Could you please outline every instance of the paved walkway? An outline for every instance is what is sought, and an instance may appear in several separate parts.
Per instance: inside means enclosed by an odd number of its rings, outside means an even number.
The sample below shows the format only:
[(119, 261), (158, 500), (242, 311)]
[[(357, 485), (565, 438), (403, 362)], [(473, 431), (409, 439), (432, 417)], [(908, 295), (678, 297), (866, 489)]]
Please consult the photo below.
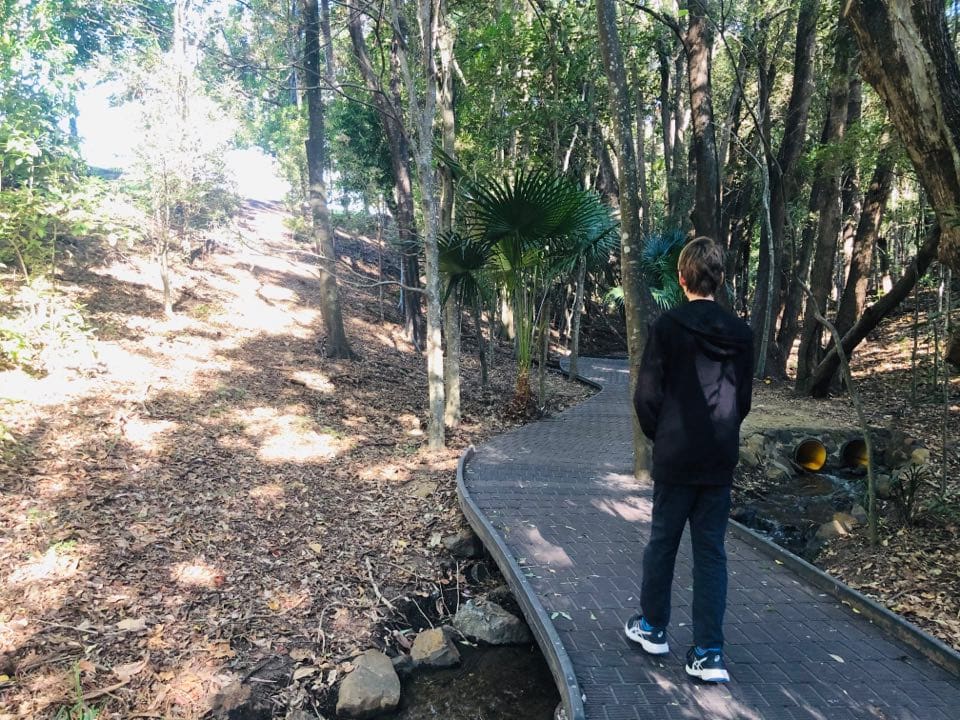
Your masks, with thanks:
[(683, 671), (683, 655), (690, 644), (691, 560), (686, 538), (678, 555), (669, 656), (649, 658), (622, 637), (622, 624), (638, 605), (641, 552), (649, 530), (650, 488), (633, 480), (627, 369), (625, 361), (585, 360), (580, 373), (606, 388), (586, 402), (552, 419), (520, 428), (483, 445), (463, 466), (463, 488), (479, 515), (472, 523), (494, 528), (505, 557), (498, 560), (523, 576), (511, 584), (531, 595), (521, 599), (529, 616), (538, 609), (547, 627), (537, 632), (550, 660), (573, 715), (598, 720), (662, 718), (761, 720), (808, 718), (820, 720), (946, 720), (960, 718), (960, 681), (842, 604), (806, 583), (786, 567), (732, 536), (728, 537), (729, 583), (726, 656), (733, 682), (725, 686), (707, 686), (691, 683)]

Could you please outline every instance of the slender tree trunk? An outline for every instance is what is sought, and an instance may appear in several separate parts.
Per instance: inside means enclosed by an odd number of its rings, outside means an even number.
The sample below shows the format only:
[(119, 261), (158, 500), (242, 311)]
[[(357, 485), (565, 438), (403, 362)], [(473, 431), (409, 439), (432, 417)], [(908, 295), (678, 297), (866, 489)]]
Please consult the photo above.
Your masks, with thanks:
[[(449, 18), (445, 0), (440, 5), (441, 20), (437, 25), (437, 41), (440, 59), (439, 98), (441, 121), (441, 139), (443, 152), (450, 158), (456, 159), (455, 139), (456, 131), (455, 112), (454, 57), (453, 53), (455, 40), (452, 29), (448, 24)], [(444, 356), (445, 412), (445, 427), (457, 427), (461, 420), (460, 364), (461, 354), (461, 315), (460, 300), (456, 293), (451, 293), (444, 306), (444, 321), (446, 344)], [(440, 187), (439, 231), (442, 235), (452, 232), (454, 213), (454, 189), (453, 172), (447, 163), (441, 163), (439, 169)]]
[(434, 50), (435, 29), (438, 17), (434, 0), (419, 0), (417, 7), (417, 20), (420, 42), (420, 76), (425, 84), (421, 103), (418, 90), (402, 39), (396, 36), (400, 29), (400, 15), (399, 0), (392, 0), (395, 57), (405, 85), (409, 121), (416, 139), (414, 150), (420, 186), (421, 205), (424, 222), (424, 243), (427, 313), (426, 351), (429, 407), (428, 444), (432, 450), (444, 447), (444, 400), (442, 326), (438, 237), (439, 227), (439, 215), (433, 158), (433, 127), (436, 113), (438, 82), (438, 74)]
[[(816, 307), (826, 307), (840, 226), (840, 171), (820, 163), (816, 180), (819, 184), (816, 210), (818, 218), (816, 241), (810, 273), (810, 286)], [(850, 81), (855, 68), (854, 49), (848, 24), (841, 20), (839, 27), (832, 72), (829, 109), (822, 144), (826, 145), (841, 140), (845, 135), (849, 102)], [(822, 326), (813, 314), (813, 305), (808, 301), (801, 329), (798, 355), (797, 382), (798, 392), (807, 393), (810, 374), (822, 357)]]
[[(759, 247), (755, 297), (750, 319), (754, 329), (769, 326), (772, 332), (767, 339), (768, 355), (763, 361), (756, 357), (756, 367), (766, 366), (772, 375), (784, 378), (786, 363), (793, 340), (787, 346), (774, 342), (775, 323), (765, 318), (767, 306), (779, 308), (784, 285), (784, 268), (793, 269), (793, 259), (788, 260), (785, 256), (788, 210), (799, 190), (798, 163), (806, 137), (808, 119), (814, 86), (812, 80), (815, 36), (820, 7), (820, 0), (804, 0), (798, 15), (792, 86), (784, 123), (783, 138), (775, 157), (770, 146), (769, 133), (764, 148), (771, 182), (770, 195), (770, 208), (773, 243), (761, 243)], [(763, 79), (765, 97), (768, 101), (773, 90), (769, 86), (767, 70), (760, 71)], [(769, 122), (770, 113), (767, 101), (763, 117)], [(758, 342), (755, 349), (758, 354), (762, 343)], [(772, 245), (772, 257), (769, 249)]]
[[(615, 0), (596, 0), (601, 55), (609, 86), (609, 98), (619, 159), (620, 184), (621, 242), (621, 265), (631, 379), (630, 386), (631, 394), (636, 385), (641, 353), (646, 340), (646, 319), (651, 316), (649, 293), (642, 275), (639, 264), (642, 241), (638, 202), (639, 195), (635, 161), (633, 154), (632, 123), (624, 63), (617, 26)], [(633, 421), (634, 436), (635, 472), (639, 475), (649, 473), (650, 447), (634, 416)]]
[(351, 5), (348, 16), (348, 27), (355, 58), (387, 138), (396, 193), (395, 221), (398, 233), (398, 246), (401, 254), (402, 274), (407, 289), (402, 289), (402, 298), (405, 329), (416, 349), (423, 349), (425, 337), (421, 299), (418, 241), (415, 223), (413, 191), (410, 164), (410, 149), (409, 138), (401, 120), (403, 115), (396, 69), (398, 48), (395, 40), (392, 45), (390, 87), (385, 89), (371, 62), (362, 29), (362, 13)]
[(880, 154), (867, 191), (854, 238), (850, 268), (839, 306), (835, 325), (841, 336), (845, 335), (862, 312), (865, 305), (868, 282), (881, 221), (891, 191), (894, 175), (893, 152), (886, 147)]
[(633, 85), (636, 89), (637, 96), (634, 103), (636, 119), (636, 152), (637, 174), (640, 195), (641, 231), (645, 238), (650, 232), (650, 205), (647, 185), (646, 170), (645, 132), (646, 127), (643, 99), (639, 95), (641, 86), (637, 74), (636, 67), (634, 67)]
[(331, 88), (335, 86), (336, 82), (336, 67), (331, 29), (329, 0), (320, 0), (321, 10), (321, 26), (323, 38), (323, 49), (325, 65), (325, 77), (328, 84)]
[(941, 225), (940, 259), (954, 270), (960, 271), (960, 117), (960, 67), (955, 49), (947, 27), (944, 3), (940, 0), (849, 0), (844, 7), (862, 56), (862, 74), (885, 102), (892, 122), (897, 129)]
[(659, 99), (665, 178), (667, 194), (665, 199), (668, 215), (673, 215), (676, 211), (676, 201), (672, 165), (673, 152), (672, 145), (673, 136), (672, 131), (672, 97), (670, 81), (670, 58), (668, 52), (667, 39), (661, 38), (658, 42), (657, 50), (659, 65), (660, 88)]
[[(475, 323), (475, 335), (477, 344), (478, 356), (481, 368), (481, 388), (486, 388), (488, 384), (488, 373), (487, 350), (483, 332), (483, 315), (480, 297), (478, 296), (474, 298), (474, 306), (473, 311)], [(493, 339), (491, 335), (491, 344)]]
[(578, 366), (580, 347), (580, 339), (581, 317), (583, 307), (586, 272), (586, 258), (581, 256), (578, 266), (575, 295), (572, 314), (571, 331), (572, 342), (571, 347), (569, 377), (572, 382), (578, 375)]
[(692, 122), (692, 142), (691, 151), (696, 169), (694, 201), (691, 216), (695, 235), (705, 236), (722, 243), (724, 239), (720, 237), (720, 185), (712, 95), (711, 62), (713, 35), (706, 9), (706, 3), (702, 0), (690, 0), (688, 4), (688, 28), (686, 34), (686, 50), (688, 62), (688, 84)]
[(326, 187), (323, 174), (325, 162), (324, 108), (319, 71), (320, 56), (318, 4), (316, 0), (303, 0), (302, 11), (304, 22), (304, 62), (307, 106), (308, 136), (306, 143), (306, 151), (309, 186), (309, 194), (315, 251), (319, 257), (318, 266), (321, 301), (321, 312), (328, 339), (324, 345), (326, 356), (337, 358), (349, 358), (353, 356), (344, 328), (335, 267), (336, 257), (326, 198)]

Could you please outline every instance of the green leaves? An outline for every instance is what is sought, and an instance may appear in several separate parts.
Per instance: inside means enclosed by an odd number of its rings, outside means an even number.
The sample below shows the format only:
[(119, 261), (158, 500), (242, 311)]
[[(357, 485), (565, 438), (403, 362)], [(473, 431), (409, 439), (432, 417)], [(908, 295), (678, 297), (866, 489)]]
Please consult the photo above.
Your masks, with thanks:
[(685, 235), (677, 230), (650, 234), (646, 239), (641, 254), (641, 267), (646, 276), (654, 301), (664, 310), (674, 307), (684, 302), (684, 295), (677, 274), (677, 265), (680, 253), (685, 242)]

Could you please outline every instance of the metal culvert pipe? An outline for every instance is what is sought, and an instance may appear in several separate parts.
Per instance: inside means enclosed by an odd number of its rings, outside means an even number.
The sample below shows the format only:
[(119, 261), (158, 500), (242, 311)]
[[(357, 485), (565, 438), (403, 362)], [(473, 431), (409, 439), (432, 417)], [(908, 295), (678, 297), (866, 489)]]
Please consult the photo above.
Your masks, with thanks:
[(840, 458), (841, 466), (847, 468), (867, 467), (868, 463), (867, 447), (864, 438), (855, 438), (844, 443), (841, 448), (840, 453)]
[(794, 462), (805, 470), (815, 472), (819, 471), (825, 465), (827, 457), (827, 451), (825, 445), (819, 440), (815, 438), (807, 438), (800, 442), (796, 447), (794, 453)]

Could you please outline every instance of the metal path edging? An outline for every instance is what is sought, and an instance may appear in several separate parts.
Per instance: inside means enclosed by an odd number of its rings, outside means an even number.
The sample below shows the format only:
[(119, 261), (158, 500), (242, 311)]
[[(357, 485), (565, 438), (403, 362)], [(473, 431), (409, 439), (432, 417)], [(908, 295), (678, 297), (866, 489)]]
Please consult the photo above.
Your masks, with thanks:
[(776, 544), (771, 540), (736, 521), (731, 518), (729, 525), (733, 533), (740, 539), (774, 560), (788, 567), (802, 579), (847, 605), (872, 622), (908, 645), (954, 676), (960, 677), (960, 653), (940, 640), (930, 635), (914, 624), (834, 577)]
[(575, 675), (572, 663), (550, 619), (509, 548), (490, 522), (483, 514), (467, 490), (464, 479), (465, 465), (475, 453), (475, 448), (471, 446), (461, 455), (457, 470), (457, 495), (462, 510), (468, 521), (496, 562), (517, 600), (553, 675), (569, 720), (586, 720), (582, 693)]

